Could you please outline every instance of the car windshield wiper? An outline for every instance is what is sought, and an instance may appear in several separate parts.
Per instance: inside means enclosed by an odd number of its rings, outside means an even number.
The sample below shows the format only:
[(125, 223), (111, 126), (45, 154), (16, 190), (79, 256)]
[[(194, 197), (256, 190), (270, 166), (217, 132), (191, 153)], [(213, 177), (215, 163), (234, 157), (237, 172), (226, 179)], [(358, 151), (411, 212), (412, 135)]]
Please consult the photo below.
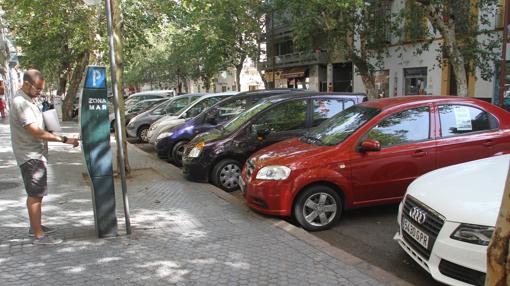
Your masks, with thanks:
[(318, 145), (323, 145), (323, 143), (321, 139), (308, 135), (303, 135), (302, 138), (307, 141), (311, 143), (316, 143)]

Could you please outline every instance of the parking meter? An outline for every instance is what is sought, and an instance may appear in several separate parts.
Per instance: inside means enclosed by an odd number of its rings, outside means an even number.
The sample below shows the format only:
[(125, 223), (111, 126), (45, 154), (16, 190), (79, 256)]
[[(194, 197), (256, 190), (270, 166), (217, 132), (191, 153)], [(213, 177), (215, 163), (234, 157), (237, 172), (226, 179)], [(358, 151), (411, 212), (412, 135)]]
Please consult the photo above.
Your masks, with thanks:
[(82, 146), (87, 167), (92, 183), (92, 196), (95, 224), (98, 237), (109, 237), (117, 235), (117, 226), (112, 159), (112, 153), (110, 145), (110, 126), (108, 118), (109, 114), (106, 83), (106, 67), (87, 66), (86, 78), (80, 103), (80, 119)]

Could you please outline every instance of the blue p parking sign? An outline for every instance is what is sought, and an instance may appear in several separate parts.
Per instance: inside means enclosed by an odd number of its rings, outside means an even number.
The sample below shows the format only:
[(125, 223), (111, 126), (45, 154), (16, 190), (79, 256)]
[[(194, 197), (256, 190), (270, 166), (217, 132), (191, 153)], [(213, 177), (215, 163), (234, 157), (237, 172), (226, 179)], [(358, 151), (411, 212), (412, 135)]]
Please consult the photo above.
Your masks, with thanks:
[(106, 69), (105, 67), (101, 67), (89, 66), (87, 70), (86, 82), (85, 83), (85, 88), (92, 89), (105, 89), (106, 87)]

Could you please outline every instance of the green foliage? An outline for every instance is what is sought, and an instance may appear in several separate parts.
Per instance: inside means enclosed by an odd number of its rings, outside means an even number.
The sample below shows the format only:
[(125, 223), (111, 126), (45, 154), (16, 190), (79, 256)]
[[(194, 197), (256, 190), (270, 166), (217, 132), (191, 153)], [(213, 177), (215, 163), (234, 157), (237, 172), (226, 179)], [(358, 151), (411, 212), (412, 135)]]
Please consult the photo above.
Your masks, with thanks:
[(80, 59), (80, 55), (95, 46), (94, 34), (100, 26), (96, 25), (92, 26), (89, 24), (97, 21), (94, 16), (97, 12), (95, 7), (88, 7), (80, 2), (59, 0), (49, 1), (9, 0), (1, 0), (0, 4), (5, 13), (5, 18), (8, 26), (12, 31), (15, 37), (17, 46), (21, 49), (20, 65), (24, 68), (35, 68), (41, 70), (49, 81), (56, 81), (60, 75), (66, 72), (62, 70), (62, 63), (68, 63), (72, 66)]
[[(468, 73), (475, 74), (475, 70), (480, 70), (483, 80), (492, 80), (494, 72), (494, 66), (492, 63), (500, 58), (501, 38), (491, 23), (491, 19), (494, 19), (500, 0), (461, 1), (455, 0), (413, 0), (424, 15), (428, 16), (429, 20), (434, 32), (438, 32), (440, 36), (444, 38), (453, 35), (450, 40), (458, 51)], [(440, 55), (444, 55), (450, 58), (455, 57), (442, 41), (440, 44), (438, 51)], [(431, 19), (436, 19), (436, 21), (431, 21)], [(432, 38), (434, 34), (428, 36)], [(441, 56), (438, 60), (442, 60)]]
[(260, 37), (264, 7), (263, 2), (248, 0), (226, 0), (222, 1), (210, 0), (182, 0), (177, 7), (178, 11), (175, 15), (175, 26), (186, 33), (178, 37), (178, 46), (186, 46), (186, 53), (189, 63), (193, 67), (191, 77), (196, 78), (202, 78), (207, 85), (214, 75), (228, 67), (236, 67), (240, 71), (246, 57), (255, 58), (258, 51), (257, 42)]
[[(227, 0), (223, 1), (205, 0), (186, 0), (176, 2), (170, 1), (168, 5), (159, 3), (159, 9), (154, 6), (153, 10), (158, 10), (159, 17), (141, 23), (156, 21), (148, 36), (145, 43), (138, 42), (137, 49), (133, 49), (129, 62), (126, 67), (126, 83), (134, 83), (143, 79), (153, 82), (174, 81), (191, 78), (203, 80), (207, 88), (215, 75), (229, 67), (241, 66), (246, 57), (256, 57), (258, 40), (261, 32), (261, 16), (264, 10), (262, 2), (247, 0)], [(145, 9), (133, 9), (133, 13), (139, 13)], [(126, 26), (129, 20), (126, 16)]]

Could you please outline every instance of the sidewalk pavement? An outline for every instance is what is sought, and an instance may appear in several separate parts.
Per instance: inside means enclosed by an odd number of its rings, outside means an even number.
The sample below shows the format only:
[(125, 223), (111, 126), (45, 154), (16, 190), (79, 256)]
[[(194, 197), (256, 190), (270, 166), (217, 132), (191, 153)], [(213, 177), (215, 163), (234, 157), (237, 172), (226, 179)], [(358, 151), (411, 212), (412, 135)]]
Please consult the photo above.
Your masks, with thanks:
[[(43, 223), (59, 229), (53, 236), (64, 239), (63, 244), (51, 246), (34, 246), (27, 234), (29, 225), (25, 203), (26, 197), (18, 167), (12, 153), (8, 120), (0, 120), (0, 285), (243, 285), (410, 285), (384, 271), (350, 255), (279, 219), (265, 217), (254, 213), (232, 196), (208, 184), (191, 183), (184, 180), (179, 169), (140, 150), (135, 146), (128, 144), (128, 157), (134, 174), (127, 181), (132, 229), (132, 235), (126, 235), (120, 184), (116, 182), (116, 206), (119, 225), (119, 237), (99, 240), (95, 233), (90, 187), (81, 149), (58, 143), (50, 143), (48, 179), (49, 193), (43, 203)], [(62, 134), (70, 136), (79, 132), (77, 123), (64, 123)]]

